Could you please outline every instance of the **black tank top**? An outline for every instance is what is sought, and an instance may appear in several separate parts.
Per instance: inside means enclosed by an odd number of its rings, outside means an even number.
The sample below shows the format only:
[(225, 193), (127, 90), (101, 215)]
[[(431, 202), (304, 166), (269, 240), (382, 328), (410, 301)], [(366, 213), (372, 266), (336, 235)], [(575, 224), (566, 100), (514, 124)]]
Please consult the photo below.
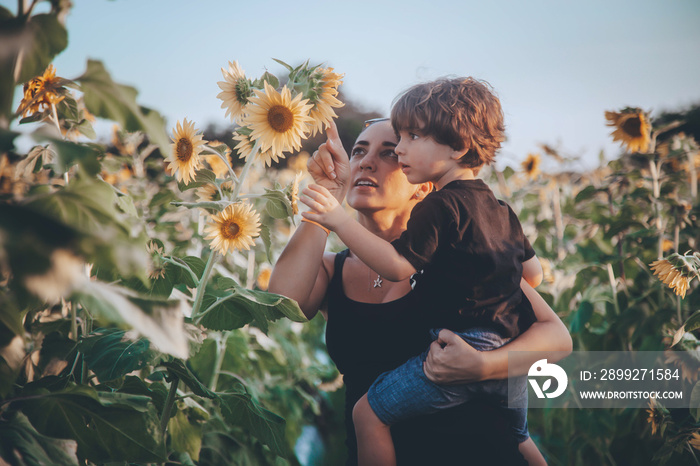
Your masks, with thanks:
[[(335, 256), (334, 273), (328, 288), (327, 297), (328, 313), (326, 331), (326, 341), (328, 353), (344, 377), (346, 391), (345, 420), (349, 458), (346, 464), (354, 466), (357, 462), (357, 449), (352, 414), (353, 406), (381, 373), (393, 369), (429, 347), (429, 316), (415, 290), (394, 301), (378, 304), (353, 301), (346, 296), (343, 287), (342, 270), (350, 250), (344, 250)], [(496, 464), (511, 465), (526, 464), (517, 449), (517, 442), (510, 438), (508, 424), (496, 407), (474, 402), (428, 416), (419, 417), (391, 427), (399, 466), (436, 464), (441, 461), (450, 461), (454, 464)]]

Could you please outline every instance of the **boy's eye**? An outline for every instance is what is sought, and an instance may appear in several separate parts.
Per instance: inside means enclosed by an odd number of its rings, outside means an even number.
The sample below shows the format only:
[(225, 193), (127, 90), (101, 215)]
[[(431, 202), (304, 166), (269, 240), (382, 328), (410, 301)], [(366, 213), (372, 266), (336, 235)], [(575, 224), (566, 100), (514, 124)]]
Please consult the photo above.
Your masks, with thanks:
[(418, 139), (419, 137), (420, 136), (415, 133), (411, 132), (409, 132), (409, 138), (412, 140)]

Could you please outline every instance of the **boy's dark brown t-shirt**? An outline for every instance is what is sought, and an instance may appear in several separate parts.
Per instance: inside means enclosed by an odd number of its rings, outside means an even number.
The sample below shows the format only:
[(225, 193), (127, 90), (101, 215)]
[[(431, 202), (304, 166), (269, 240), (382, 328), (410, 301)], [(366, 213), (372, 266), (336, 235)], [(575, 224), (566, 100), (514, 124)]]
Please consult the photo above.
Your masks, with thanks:
[(514, 338), (528, 328), (536, 319), (530, 303), (521, 291), (522, 262), (533, 257), (535, 252), (524, 234), (517, 216), (507, 204), (496, 199), (489, 187), (481, 179), (452, 181), (440, 190), (430, 194), (412, 210), (406, 231), (392, 243), (396, 250), (418, 270), (423, 270), (416, 280), (416, 290), (429, 308), (426, 312), (433, 312), (434, 325), (456, 331), (477, 327), (487, 327), (495, 330), (505, 337)]

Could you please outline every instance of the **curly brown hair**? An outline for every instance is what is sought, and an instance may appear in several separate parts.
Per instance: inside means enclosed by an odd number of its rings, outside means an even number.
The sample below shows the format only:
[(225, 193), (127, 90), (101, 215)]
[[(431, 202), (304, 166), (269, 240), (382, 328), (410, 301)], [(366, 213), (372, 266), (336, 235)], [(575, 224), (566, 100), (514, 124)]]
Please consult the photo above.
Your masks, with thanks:
[(402, 130), (419, 130), (424, 135), (432, 137), (438, 143), (450, 146), (453, 150), (466, 151), (459, 162), (477, 171), (482, 166), (492, 163), (498, 150), (505, 139), (504, 132), (503, 112), (499, 100), (488, 83), (471, 77), (461, 78), (442, 78), (431, 82), (418, 84), (408, 89), (396, 99), (391, 112), (391, 123), (397, 133)]

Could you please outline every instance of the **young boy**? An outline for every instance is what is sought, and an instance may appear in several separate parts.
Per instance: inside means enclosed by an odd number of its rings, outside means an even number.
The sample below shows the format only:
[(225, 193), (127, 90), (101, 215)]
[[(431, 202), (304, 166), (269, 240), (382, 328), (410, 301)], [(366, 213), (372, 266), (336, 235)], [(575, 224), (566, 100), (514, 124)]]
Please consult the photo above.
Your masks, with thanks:
[[(541, 268), (516, 216), (509, 206), (497, 200), (486, 184), (475, 177), (482, 166), (491, 163), (504, 137), (503, 116), (499, 100), (485, 84), (472, 78), (455, 78), (416, 85), (401, 96), (392, 109), (391, 122), (400, 139), (395, 150), (402, 170), (412, 184), (432, 182), (437, 188), (413, 209), (405, 232), (391, 244), (369, 232), (347, 214), (334, 197), (321, 186), (310, 185), (301, 200), (313, 211), (302, 213), (304, 217), (335, 231), (348, 248), (381, 277), (394, 281), (403, 280), (422, 269), (415, 290), (424, 300), (437, 328), (447, 328), (456, 332), (478, 350), (491, 350), (503, 345), (529, 327), (535, 320), (532, 308), (520, 289), (521, 276), (536, 287), (541, 279)], [(353, 417), (356, 426), (360, 464), (390, 465), (396, 462), (389, 426), (405, 419), (458, 405), (479, 394), (505, 405), (508, 381), (491, 381), (462, 385), (440, 386), (427, 379), (422, 368), (427, 351), (394, 370), (381, 375), (355, 407)], [(528, 440), (526, 409), (508, 409), (514, 432), (521, 442)], [(526, 397), (524, 380), (520, 380), (522, 396)]]

